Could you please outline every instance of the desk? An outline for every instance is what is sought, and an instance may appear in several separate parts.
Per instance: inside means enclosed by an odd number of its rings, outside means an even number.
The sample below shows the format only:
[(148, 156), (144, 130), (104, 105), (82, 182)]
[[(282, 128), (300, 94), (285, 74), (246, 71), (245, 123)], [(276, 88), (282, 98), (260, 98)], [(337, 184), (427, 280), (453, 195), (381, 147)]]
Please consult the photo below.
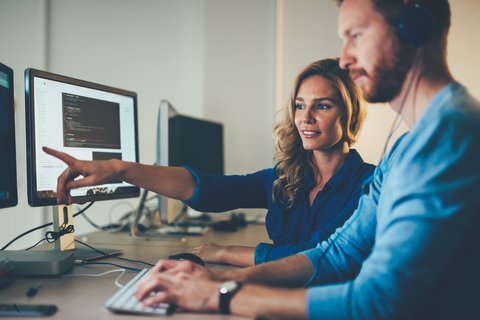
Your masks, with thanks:
[[(52, 319), (147, 319), (151, 320), (151, 317), (116, 314), (111, 313), (103, 306), (106, 301), (118, 288), (114, 282), (119, 273), (114, 273), (99, 277), (91, 277), (73, 276), (86, 273), (97, 274), (110, 270), (117, 269), (117, 267), (106, 265), (86, 265), (82, 266), (74, 266), (72, 270), (65, 275), (56, 277), (23, 277), (15, 279), (14, 283), (8, 287), (0, 290), (0, 303), (56, 304), (59, 309)], [(174, 253), (190, 251), (194, 247), (208, 241), (214, 242), (225, 245), (240, 245), (253, 246), (261, 242), (269, 242), (264, 225), (250, 225), (233, 233), (217, 232), (211, 231), (203, 236), (171, 237), (157, 240), (134, 239), (125, 233), (116, 233), (94, 232), (78, 239), (85, 240), (93, 246), (123, 249), (123, 257), (154, 263), (161, 258), (165, 258)], [(207, 314), (198, 314), (186, 313), (177, 311), (167, 319), (243, 319), (238, 317)], [(38, 283), (42, 283), (37, 295), (32, 298), (27, 298), (25, 294), (28, 288)], [(135, 276), (135, 272), (127, 271), (119, 281), (123, 284)], [(114, 259), (102, 260), (124, 265), (133, 266), (124, 261)], [(143, 268), (143, 265), (134, 265), (138, 268)], [(226, 267), (212, 264), (213, 267)]]

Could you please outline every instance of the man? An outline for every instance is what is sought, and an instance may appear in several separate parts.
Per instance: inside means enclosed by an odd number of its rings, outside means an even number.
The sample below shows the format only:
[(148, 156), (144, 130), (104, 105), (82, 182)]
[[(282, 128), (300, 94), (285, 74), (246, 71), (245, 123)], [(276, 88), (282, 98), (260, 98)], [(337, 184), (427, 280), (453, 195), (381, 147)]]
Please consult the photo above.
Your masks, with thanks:
[[(348, 69), (369, 102), (388, 102), (412, 130), (397, 142), (379, 165), (352, 218), (328, 240), (314, 249), (278, 261), (243, 269), (216, 271), (203, 268), (186, 261), (159, 261), (150, 276), (138, 289), (137, 298), (148, 305), (163, 301), (174, 303), (185, 309), (238, 314), (253, 317), (282, 318), (341, 318), (389, 319), (432, 318), (465, 319), (480, 315), (477, 290), (480, 284), (480, 198), (476, 194), (480, 188), (480, 153), (477, 149), (480, 141), (479, 105), (451, 76), (446, 61), (446, 42), (450, 21), (448, 0), (417, 0), (418, 5), (398, 0), (340, 0), (339, 32), (343, 45), (340, 61), (342, 67)], [(239, 282), (222, 282), (230, 278)]]

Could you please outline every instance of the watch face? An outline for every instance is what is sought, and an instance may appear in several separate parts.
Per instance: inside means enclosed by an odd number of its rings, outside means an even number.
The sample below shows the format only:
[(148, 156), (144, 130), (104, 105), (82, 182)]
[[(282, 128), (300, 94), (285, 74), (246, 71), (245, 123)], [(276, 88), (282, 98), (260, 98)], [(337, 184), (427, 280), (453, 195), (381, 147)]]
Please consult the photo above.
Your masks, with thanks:
[(223, 283), (222, 284), (220, 288), (220, 293), (223, 294), (230, 292), (236, 289), (238, 285), (239, 284), (235, 281), (227, 281)]

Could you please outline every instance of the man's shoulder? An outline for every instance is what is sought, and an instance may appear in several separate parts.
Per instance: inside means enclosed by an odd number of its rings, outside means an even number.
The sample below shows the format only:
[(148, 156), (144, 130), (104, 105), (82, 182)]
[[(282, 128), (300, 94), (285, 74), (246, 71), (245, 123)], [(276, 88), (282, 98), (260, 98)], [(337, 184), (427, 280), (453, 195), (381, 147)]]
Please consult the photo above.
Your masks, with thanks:
[[(440, 124), (446, 121), (451, 122), (451, 125), (456, 125), (462, 127), (469, 124), (478, 124), (480, 117), (480, 102), (473, 97), (464, 86), (458, 83), (453, 83), (448, 87), (447, 87), (441, 98), (437, 102), (438, 106), (433, 104), (434, 112), (432, 112), (433, 120), (436, 118), (437, 122)], [(429, 117), (428, 112), (425, 116)]]
[(427, 109), (425, 113), (416, 126), (411, 132), (411, 141), (410, 145), (419, 146), (419, 147), (428, 145), (436, 147), (450, 145), (454, 147), (459, 140), (475, 140), (480, 137), (480, 103), (468, 93), (467, 89), (458, 83), (452, 83), (442, 90)]
[[(407, 177), (412, 181), (437, 174), (442, 175), (446, 172), (455, 169), (456, 176), (465, 169), (473, 170), (480, 160), (480, 155), (477, 151), (480, 138), (480, 105), (468, 92), (465, 88), (458, 83), (454, 83), (445, 88), (433, 102), (415, 128), (400, 140), (390, 160), (389, 167), (395, 168), (400, 182), (402, 180), (400, 176)], [(462, 171), (457, 167), (462, 163)]]

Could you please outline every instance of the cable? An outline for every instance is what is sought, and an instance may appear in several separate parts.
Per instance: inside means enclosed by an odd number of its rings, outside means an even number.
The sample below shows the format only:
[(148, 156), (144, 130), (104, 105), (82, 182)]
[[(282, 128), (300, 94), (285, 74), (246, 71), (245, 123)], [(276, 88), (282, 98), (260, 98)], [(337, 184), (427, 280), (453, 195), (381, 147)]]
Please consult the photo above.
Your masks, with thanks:
[(45, 233), (45, 238), (42, 239), (32, 246), (24, 250), (27, 251), (33, 248), (39, 244), (44, 241), (46, 241), (49, 243), (53, 243), (65, 234), (74, 233), (74, 226), (69, 224), (67, 227), (65, 223), (59, 227), (59, 232), (49, 231)]
[(4, 250), (17, 240), (26, 235), (37, 230), (47, 227), (52, 225), (54, 223), (49, 223), (42, 225), (29, 230), (21, 234), (13, 239), (9, 242), (3, 247), (0, 250), (0, 251)]
[[(101, 226), (92, 221), (86, 214), (83, 214), (82, 216), (90, 225), (99, 230), (104, 231), (108, 231), (111, 227), (111, 225)], [(115, 226), (115, 230), (118, 229), (118, 226)], [(124, 228), (121, 225), (119, 230), (121, 230), (121, 228)]]
[[(414, 60), (412, 67), (414, 71), (412, 74), (412, 78), (410, 80), (407, 87), (406, 93), (402, 99), (398, 112), (387, 135), (387, 138), (384, 145), (381, 156), (380, 155), (379, 165), (381, 161), (382, 161), (386, 154), (388, 145), (390, 140), (394, 133), (399, 127), (401, 123), (401, 112), (402, 112), (405, 105), (406, 99), (408, 95), (414, 82), (414, 77), (416, 76), (418, 63), (419, 63), (418, 53), (417, 53)], [(416, 96), (417, 87), (415, 90), (415, 94)]]
[[(101, 226), (97, 224), (92, 220), (85, 214), (81, 216), (92, 226), (98, 230), (112, 233), (121, 231), (125, 229), (130, 223), (129, 219), (135, 212), (133, 208), (132, 209), (132, 210), (126, 213), (119, 219), (117, 223), (111, 223), (111, 219), (109, 218), (110, 222), (109, 224)], [(111, 212), (110, 211), (109, 216), (111, 216)]]
[(111, 273), (120, 272), (120, 274), (115, 280), (115, 285), (120, 288), (123, 287), (118, 281), (124, 274), (126, 270), (124, 268), (122, 269), (117, 269), (111, 270), (98, 274), (68, 274), (63, 276), (68, 277), (77, 277), (75, 276), (82, 277), (80, 276), (89, 277), (101, 277)]
[(129, 267), (114, 263), (110, 262), (89, 261), (79, 260), (75, 260), (75, 264), (78, 265), (89, 265), (93, 264), (102, 265), (111, 265), (125, 269), (131, 271), (135, 272), (139, 272), (143, 269)]
[[(111, 207), (108, 214), (109, 220), (109, 225), (103, 227), (107, 230), (104, 231), (111, 232), (116, 232), (121, 231), (123, 230), (130, 225), (132, 216), (135, 212), (135, 208), (129, 202), (125, 201), (117, 203)], [(112, 222), (113, 211), (118, 207), (122, 206), (123, 205), (127, 205), (130, 209), (125, 213), (118, 219), (116, 223)]]
[(144, 264), (150, 267), (153, 267), (154, 265), (147, 262), (120, 257), (109, 255), (111, 254), (102, 251), (79, 240), (75, 238), (75, 242), (77, 242), (99, 253), (105, 256), (105, 257), (109, 257), (124, 261), (127, 261), (133, 263), (139, 263)]
[(90, 202), (87, 206), (83, 208), (78, 212), (73, 215), (73, 217), (75, 217), (83, 213), (92, 206), (95, 202), (93, 201), (94, 202)]
[[(2, 251), (9, 247), (10, 245), (19, 239), (26, 235), (30, 233), (47, 227), (53, 225), (53, 221), (49, 223), (45, 224), (31, 229), (26, 231), (13, 239), (0, 249), (0, 251)], [(75, 217), (82, 213), (92, 206), (94, 202), (90, 202), (86, 207), (82, 209), (78, 212), (73, 215), (73, 217)]]

